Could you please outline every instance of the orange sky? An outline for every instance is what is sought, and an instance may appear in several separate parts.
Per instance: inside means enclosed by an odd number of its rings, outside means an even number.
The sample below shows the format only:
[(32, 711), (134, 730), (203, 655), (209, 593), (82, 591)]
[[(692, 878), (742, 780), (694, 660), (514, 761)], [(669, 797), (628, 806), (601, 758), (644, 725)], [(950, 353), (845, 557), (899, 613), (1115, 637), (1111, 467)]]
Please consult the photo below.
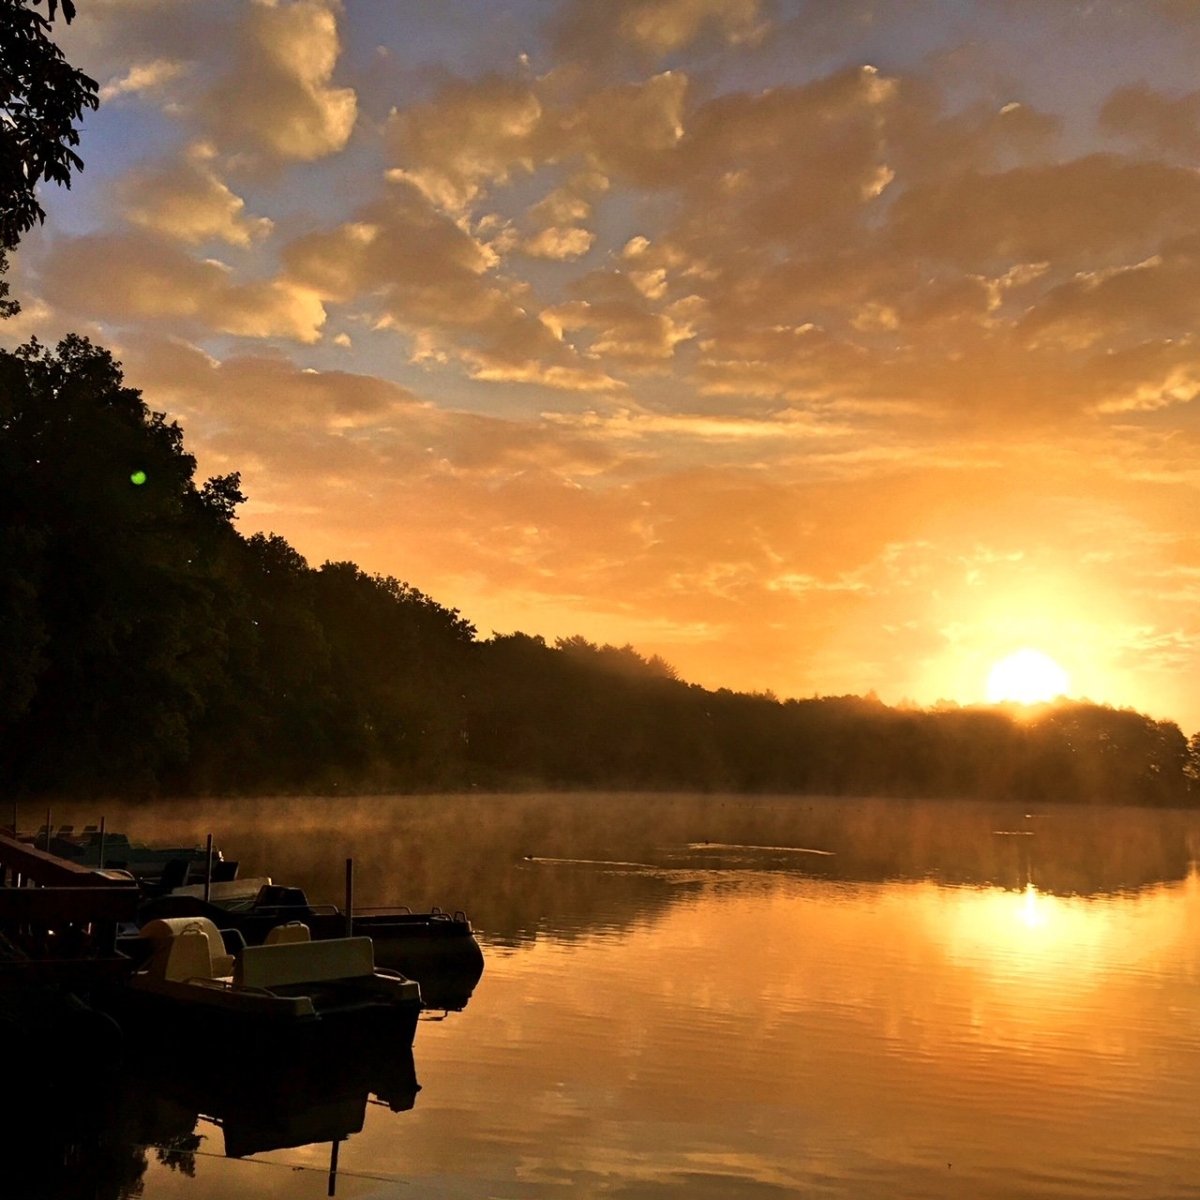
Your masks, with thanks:
[(1200, 726), (1200, 558), (1196, 317), (1200, 303), (1200, 92), (1194, 88), (1200, 9), (1176, 0), (776, 3), (765, 0), (450, 0), (430, 6), (380, 0), (89, 0), (62, 43), (103, 88), (80, 145), (87, 168), (71, 191), (48, 195), (49, 222), (21, 245), (10, 275), (25, 312), (0, 330), (4, 343), (78, 330), (113, 348), (150, 404), (179, 419), (203, 475), (240, 469), (249, 498), (239, 528), (280, 532), (315, 564), (332, 557), (403, 578), (490, 632), (578, 634), (663, 655), (690, 681), (794, 695), (876, 691), (884, 701), (981, 700), (994, 661), (1024, 645), (1050, 653), (1069, 672), (1074, 693)]

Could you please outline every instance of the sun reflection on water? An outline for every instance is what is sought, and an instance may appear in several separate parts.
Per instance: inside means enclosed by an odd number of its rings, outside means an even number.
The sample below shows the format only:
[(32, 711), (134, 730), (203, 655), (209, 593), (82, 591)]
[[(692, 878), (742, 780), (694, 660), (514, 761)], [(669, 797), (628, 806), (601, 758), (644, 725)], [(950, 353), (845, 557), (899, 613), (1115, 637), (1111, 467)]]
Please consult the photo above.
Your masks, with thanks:
[(1047, 919), (1045, 907), (1041, 902), (1036, 887), (1031, 883), (1025, 887), (1023, 894), (1024, 900), (1018, 912), (1018, 919), (1028, 930), (1035, 930), (1045, 926)]

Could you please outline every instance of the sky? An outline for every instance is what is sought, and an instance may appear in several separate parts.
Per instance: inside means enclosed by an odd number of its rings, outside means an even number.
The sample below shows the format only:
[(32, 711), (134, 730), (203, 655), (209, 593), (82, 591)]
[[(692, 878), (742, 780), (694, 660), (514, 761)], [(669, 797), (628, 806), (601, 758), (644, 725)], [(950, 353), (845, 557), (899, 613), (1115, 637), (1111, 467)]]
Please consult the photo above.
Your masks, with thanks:
[(151, 407), (179, 421), (201, 477), (241, 471), (240, 531), (281, 533), (315, 566), (330, 558), (403, 579), (491, 634), (579, 635), (663, 656), (689, 682), (788, 697), (873, 692), (887, 703), (982, 702), (993, 665), (1024, 647), (1050, 656), (1069, 676), (1071, 694), (1200, 728), (1200, 352), (1200, 4), (1193, 0), (580, 0), (84, 0), (60, 44), (101, 86), (101, 109), (83, 122), (84, 171), (69, 190), (46, 190), (47, 225), (26, 236), (9, 271), (23, 314), (0, 327), (4, 345), (77, 331), (112, 349)]

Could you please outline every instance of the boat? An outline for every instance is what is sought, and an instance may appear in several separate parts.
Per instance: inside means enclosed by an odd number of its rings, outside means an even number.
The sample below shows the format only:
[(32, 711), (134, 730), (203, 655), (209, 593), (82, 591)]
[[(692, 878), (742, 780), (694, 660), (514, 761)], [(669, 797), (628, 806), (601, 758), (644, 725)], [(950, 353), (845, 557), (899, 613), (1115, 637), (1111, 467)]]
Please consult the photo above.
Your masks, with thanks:
[(299, 921), (307, 925), (314, 941), (342, 938), (349, 933), (368, 936), (374, 944), (376, 962), (419, 982), (426, 1008), (450, 1011), (463, 1009), (483, 973), (484, 957), (468, 917), (461, 911), (450, 913), (437, 908), (417, 914), (406, 908), (356, 909), (351, 922), (336, 905), (312, 906), (303, 889), (275, 884), (262, 876), (254, 882), (234, 880), (225, 885), (211, 884), (209, 901), (204, 900), (202, 887), (187, 886), (148, 900), (139, 911), (139, 923), (162, 918), (205, 917), (220, 929), (236, 929), (248, 945), (260, 944), (283, 922)]
[[(156, 847), (133, 841), (126, 833), (102, 831), (99, 826), (87, 826), (78, 833), (71, 824), (48, 830), (44, 824), (36, 833), (22, 835), (21, 840), (81, 866), (126, 871), (141, 883), (161, 883), (168, 888), (184, 885), (193, 870), (206, 871), (209, 851), (206, 845)], [(211, 879), (228, 880), (236, 877), (238, 863), (225, 859), (219, 849), (213, 849)]]
[(375, 966), (372, 939), (362, 936), (312, 940), (308, 926), (295, 921), (277, 925), (259, 945), (246, 945), (236, 932), (223, 933), (203, 915), (146, 920), (137, 935), (119, 939), (119, 947), (130, 956), (134, 968), (123, 986), (106, 991), (101, 1001), (130, 1038), (180, 1042), (225, 1054), (236, 1047), (240, 1053), (282, 1045), (307, 1054), (320, 1043), (336, 1051), (351, 1044), (383, 1037), (389, 1044), (411, 1046), (421, 1005), (419, 984), (396, 971)]

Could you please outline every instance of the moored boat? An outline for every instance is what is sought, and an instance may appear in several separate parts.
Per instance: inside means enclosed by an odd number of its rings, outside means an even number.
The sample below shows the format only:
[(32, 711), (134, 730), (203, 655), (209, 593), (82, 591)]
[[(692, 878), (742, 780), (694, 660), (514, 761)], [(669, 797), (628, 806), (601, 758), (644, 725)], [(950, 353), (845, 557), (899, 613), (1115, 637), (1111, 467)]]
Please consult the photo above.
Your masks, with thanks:
[[(49, 829), (44, 825), (35, 833), (22, 834), (20, 840), (80, 866), (127, 871), (141, 882), (165, 881), (172, 887), (185, 883), (189, 873), (206, 871), (208, 859), (208, 847), (198, 845), (154, 846), (134, 841), (125, 833), (104, 831), (98, 826), (88, 826), (79, 832), (71, 824)], [(236, 875), (238, 864), (225, 859), (218, 848), (212, 852), (212, 877), (218, 880), (231, 879)]]
[(201, 888), (189, 887), (146, 901), (141, 910), (139, 922), (160, 918), (205, 917), (218, 927), (236, 929), (248, 945), (260, 944), (282, 922), (299, 921), (308, 926), (315, 941), (342, 938), (349, 932), (372, 939), (376, 962), (419, 982), (426, 1008), (461, 1009), (469, 999), (483, 972), (483, 955), (470, 921), (463, 912), (447, 913), (437, 908), (419, 914), (404, 908), (356, 910), (351, 921), (334, 905), (313, 906), (301, 888), (277, 885), (267, 879), (250, 898), (234, 881), (226, 893), (213, 884), (209, 901), (203, 900)]
[(227, 1054), (232, 1046), (261, 1052), (266, 1046), (309, 1046), (323, 1040), (336, 1047), (347, 1039), (384, 1037), (392, 1044), (411, 1045), (421, 1004), (419, 984), (394, 971), (376, 967), (370, 937), (352, 937), (312, 941), (307, 927), (298, 922), (281, 925), (260, 945), (244, 945), (236, 934), (221, 935), (213, 921), (201, 916), (148, 920), (137, 936), (121, 940), (136, 965), (124, 986), (107, 990), (102, 1001), (129, 1037), (185, 1039), (189, 1045), (211, 1047)]

